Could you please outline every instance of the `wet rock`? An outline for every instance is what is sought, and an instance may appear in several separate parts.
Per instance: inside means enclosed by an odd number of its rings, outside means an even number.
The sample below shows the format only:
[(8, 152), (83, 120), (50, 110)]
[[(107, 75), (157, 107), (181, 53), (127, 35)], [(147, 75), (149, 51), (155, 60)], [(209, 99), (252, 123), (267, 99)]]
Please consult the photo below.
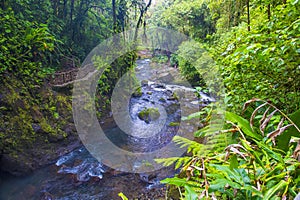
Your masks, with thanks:
[(148, 84), (148, 80), (142, 80), (141, 83), (142, 86), (147, 86)]
[(152, 87), (162, 89), (166, 89), (166, 86), (164, 84), (154, 83), (153, 82)]
[(179, 95), (178, 97), (177, 93), (172, 93), (171, 96), (169, 96), (167, 100), (172, 101), (180, 100), (179, 99)]
[(150, 100), (146, 98), (141, 99), (147, 102), (151, 101)]
[(63, 129), (63, 130), (67, 135), (71, 135), (76, 133), (76, 128), (74, 124), (70, 124), (66, 125)]
[(153, 173), (154, 174), (146, 173), (141, 173), (143, 174), (138, 174), (140, 175), (140, 179), (145, 182), (148, 183), (154, 183), (154, 179), (157, 178), (157, 174)]
[(173, 114), (176, 112), (176, 111), (180, 109), (180, 105), (177, 103), (173, 103), (169, 105), (166, 109), (167, 114), (170, 114), (168, 115)]
[(43, 129), (42, 128), (39, 124), (33, 123), (32, 126), (34, 132), (38, 134), (43, 133), (44, 133)]
[(173, 175), (175, 171), (173, 166), (171, 167), (165, 167), (159, 170), (158, 170), (151, 172), (140, 173), (139, 175), (141, 180), (144, 182), (151, 184), (159, 184), (160, 182), (160, 180), (162, 180)]
[[(41, 167), (54, 162), (59, 156), (58, 149), (69, 149), (69, 145), (71, 145), (76, 141), (80, 141), (75, 132), (70, 130), (71, 134), (64, 132), (64, 126), (73, 124), (73, 121), (70, 121), (72, 114), (72, 100), (66, 95), (54, 91), (45, 83), (44, 87), (37, 88), (25, 87), (23, 82), (13, 77), (4, 77), (2, 81), (3, 83), (0, 87), (0, 107), (5, 107), (4, 113), (1, 109), (0, 125), (2, 124), (1, 128), (5, 128), (0, 131), (5, 133), (6, 139), (0, 141), (0, 170), (17, 176), (21, 175), (25, 175)], [(55, 114), (59, 113), (59, 121), (54, 115), (54, 107), (55, 109)], [(53, 137), (49, 139), (50, 134), (54, 136)]]
[(32, 172), (33, 170), (32, 163), (31, 165), (30, 161), (23, 161), (17, 158), (19, 157), (9, 154), (4, 154), (3, 156), (2, 154), (0, 161), (1, 165), (0, 166), (0, 170), (9, 172), (9, 173), (13, 175), (18, 176), (25, 174), (29, 172)]
[(54, 198), (49, 192), (45, 192), (41, 195), (40, 200), (54, 200)]
[(50, 134), (48, 138), (49, 142), (55, 143), (56, 142), (61, 141), (67, 137), (67, 135), (62, 130), (58, 130), (56, 134)]
[(74, 156), (75, 152), (74, 154), (74, 151), (70, 153), (61, 157), (62, 158), (59, 158), (55, 164), (57, 165), (55, 166), (60, 166), (71, 160)]
[(174, 92), (170, 89), (166, 88), (165, 93), (166, 95), (171, 96), (173, 93)]
[(58, 171), (58, 173), (66, 174), (70, 174), (75, 177), (77, 181), (83, 182), (87, 182), (88, 181), (92, 178), (102, 179), (103, 175), (105, 171), (104, 166), (99, 162), (93, 158), (89, 158), (82, 161), (79, 160), (75, 161), (73, 166), (69, 166), (72, 164), (69, 161), (73, 159), (73, 157), (79, 152), (71, 152), (68, 156), (64, 156), (57, 161), (56, 165), (61, 167)]
[(176, 90), (175, 90), (173, 95), (176, 95), (176, 97), (181, 98), (185, 97), (185, 91), (182, 89), (178, 89)]
[(173, 78), (172, 74), (168, 73), (161, 73), (163, 74), (159, 74), (158, 80), (165, 83), (169, 83), (173, 81), (174, 80), (174, 76)]

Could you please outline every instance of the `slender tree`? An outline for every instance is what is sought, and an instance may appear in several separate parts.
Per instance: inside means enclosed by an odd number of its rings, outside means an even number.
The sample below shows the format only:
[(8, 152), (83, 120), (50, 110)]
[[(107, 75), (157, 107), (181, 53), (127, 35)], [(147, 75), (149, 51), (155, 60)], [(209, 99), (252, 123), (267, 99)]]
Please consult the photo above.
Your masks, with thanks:
[(114, 0), (112, 0), (112, 8), (113, 22), (113, 30), (115, 34), (117, 31), (117, 25), (116, 10), (116, 1)]
[(249, 32), (251, 30), (250, 25), (250, 0), (247, 0), (247, 16), (248, 30)]
[(138, 34), (138, 30), (141, 26), (143, 22), (143, 19), (152, 2), (152, 0), (149, 0), (147, 4), (145, 5), (144, 6), (144, 2), (140, 2), (139, 4), (140, 12), (139, 18), (136, 25), (135, 35), (134, 37), (136, 41), (136, 39)]

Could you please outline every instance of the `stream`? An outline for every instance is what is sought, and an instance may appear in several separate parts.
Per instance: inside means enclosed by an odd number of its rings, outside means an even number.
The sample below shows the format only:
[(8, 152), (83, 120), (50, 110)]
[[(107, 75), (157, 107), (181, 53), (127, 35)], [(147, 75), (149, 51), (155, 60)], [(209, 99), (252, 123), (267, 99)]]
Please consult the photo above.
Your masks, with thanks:
[[(172, 167), (164, 168), (157, 171), (149, 173), (127, 173), (114, 170), (104, 165), (91, 156), (84, 146), (83, 146), (70, 153), (61, 157), (53, 164), (36, 171), (32, 174), (25, 177), (5, 177), (0, 186), (0, 200), (26, 200), (30, 199), (37, 200), (56, 200), (83, 199), (87, 200), (102, 199), (106, 200), (113, 199), (120, 199), (117, 193), (122, 192), (130, 199), (165, 199), (165, 187), (158, 182), (164, 178), (171, 177), (175, 172)], [(145, 126), (154, 125), (161, 120), (158, 120), (148, 123), (142, 120), (138, 117), (138, 113), (143, 109), (149, 107), (154, 107), (158, 105), (166, 110), (167, 115), (164, 125), (159, 133), (154, 137), (136, 137), (125, 133), (111, 120), (104, 130), (106, 136), (117, 146), (128, 151), (135, 152), (150, 152), (161, 148), (170, 142), (174, 136), (179, 134), (177, 125), (180, 121), (182, 116), (182, 109), (196, 110), (215, 100), (202, 92), (195, 96), (195, 90), (181, 83), (181, 78), (178, 71), (179, 70), (161, 65), (155, 67), (150, 59), (141, 59), (137, 61), (136, 73), (137, 77), (142, 83), (142, 95), (131, 98), (129, 109), (131, 117), (133, 120), (135, 129)], [(193, 133), (195, 125), (186, 126), (180, 131)], [(183, 106), (179, 104), (178, 98), (174, 96), (175, 91), (179, 97), (184, 96)]]

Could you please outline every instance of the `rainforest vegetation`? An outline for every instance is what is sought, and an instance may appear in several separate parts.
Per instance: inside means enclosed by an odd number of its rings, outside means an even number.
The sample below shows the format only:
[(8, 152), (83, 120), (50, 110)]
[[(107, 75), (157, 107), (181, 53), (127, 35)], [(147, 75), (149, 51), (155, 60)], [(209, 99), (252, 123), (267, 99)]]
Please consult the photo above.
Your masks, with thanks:
[[(203, 128), (195, 132), (195, 141), (176, 136), (172, 140), (189, 151), (182, 157), (162, 158), (155, 160), (165, 166), (172, 166), (180, 170), (171, 178), (164, 179), (160, 182), (167, 185), (166, 199), (294, 199), (300, 192), (300, 22), (299, 14), (300, 1), (296, 0), (110, 0), (16, 0), (2, 0), (0, 6), (0, 171), (14, 175), (25, 175), (52, 162), (58, 157), (77, 148), (79, 141), (72, 115), (72, 85), (65, 85), (64, 81), (54, 82), (57, 75), (78, 68), (92, 49), (106, 39), (130, 29), (161, 27), (174, 30), (186, 35), (191, 39), (182, 43), (175, 52), (162, 53), (151, 58), (153, 62), (164, 63), (168, 67), (176, 68), (185, 79), (195, 88), (224, 101), (227, 110), (220, 110), (218, 104), (213, 102), (200, 111), (182, 119), (186, 121), (196, 119), (201, 123)], [(135, 51), (129, 52), (116, 59), (106, 70), (99, 80), (95, 100), (99, 119), (107, 118), (110, 113), (110, 99), (115, 85), (123, 74), (134, 68), (142, 47), (138, 47)], [(215, 93), (208, 83), (221, 80), (205, 80), (201, 71), (190, 61), (196, 58), (205, 64), (211, 57), (214, 61), (214, 68), (221, 76), (224, 89)], [(155, 110), (154, 116), (143, 113), (138, 116), (148, 123), (159, 118), (160, 114)], [(127, 199), (124, 194), (120, 192), (120, 198)], [(158, 49), (146, 49), (152, 53)], [(197, 49), (205, 49), (205, 54)], [(223, 116), (218, 118), (211, 116)]]
[(206, 112), (200, 112), (192, 115), (187, 119), (200, 118), (206, 127), (196, 132), (194, 136), (205, 138), (207, 143), (202, 144), (176, 136), (173, 140), (183, 147), (187, 146), (190, 152), (187, 157), (179, 158), (157, 159), (166, 165), (176, 162), (176, 168), (181, 168), (181, 172), (173, 178), (166, 179), (161, 182), (171, 184), (169, 196), (174, 195), (183, 199), (293, 199), (299, 192), (299, 123), (300, 115), (299, 82), (300, 64), (299, 50), (300, 40), (299, 1), (248, 0), (244, 1), (236, 0), (211, 1), (201, 0), (165, 0), (155, 7), (150, 19), (151, 24), (176, 29), (194, 39), (197, 43), (186, 42), (181, 45), (176, 53), (172, 55), (171, 64), (178, 65), (180, 72), (192, 82), (202, 80), (198, 69), (185, 59), (187, 54), (191, 56), (195, 55), (195, 45), (200, 46), (210, 52), (216, 63), (218, 69), (222, 75), (226, 92), (225, 100), (227, 107), (225, 118), (226, 124), (221, 131), (217, 125), (223, 120), (210, 118), (215, 111), (212, 104)]

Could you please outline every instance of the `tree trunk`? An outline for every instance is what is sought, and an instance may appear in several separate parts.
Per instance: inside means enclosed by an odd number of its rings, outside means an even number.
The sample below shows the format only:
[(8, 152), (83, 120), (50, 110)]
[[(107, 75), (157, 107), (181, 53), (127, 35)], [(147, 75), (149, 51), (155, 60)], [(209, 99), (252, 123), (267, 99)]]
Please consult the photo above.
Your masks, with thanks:
[(73, 19), (74, 5), (74, 1), (76, 0), (71, 0), (71, 4), (70, 15), (70, 27), (72, 31), (72, 36), (71, 37), (74, 42), (75, 31), (73, 25)]
[(249, 32), (251, 30), (250, 25), (250, 2), (249, 1), (251, 0), (247, 0), (247, 16), (248, 30)]
[(1, 4), (1, 7), (4, 11), (5, 9), (6, 5), (5, 7), (6, 2), (7, 1), (3, 0)]
[(64, 0), (63, 5), (63, 18), (65, 19), (67, 16), (67, 0)]
[(59, 0), (55, 0), (53, 3), (53, 12), (56, 17), (60, 17), (60, 10), (59, 12), (60, 1)]
[(71, 4), (70, 15), (70, 24), (72, 27), (73, 22), (73, 18), (74, 6), (74, 0), (71, 0)]
[(144, 14), (146, 13), (151, 4), (152, 0), (149, 0), (149, 1), (145, 8), (141, 8), (140, 13), (140, 15), (137, 23), (135, 32), (134, 39), (135, 40), (137, 39), (138, 31), (138, 30), (140, 27), (143, 21)]
[(115, 34), (117, 31), (117, 26), (116, 11), (116, 4), (115, 0), (112, 0), (112, 7), (113, 21), (113, 30)]
[(232, 5), (230, 0), (229, 5), (228, 10), (229, 8), (228, 13), (228, 20), (227, 29), (229, 30), (231, 26), (231, 21), (232, 9)]
[(271, 4), (268, 4), (267, 10), (268, 16), (268, 20), (270, 23), (271, 19)]

